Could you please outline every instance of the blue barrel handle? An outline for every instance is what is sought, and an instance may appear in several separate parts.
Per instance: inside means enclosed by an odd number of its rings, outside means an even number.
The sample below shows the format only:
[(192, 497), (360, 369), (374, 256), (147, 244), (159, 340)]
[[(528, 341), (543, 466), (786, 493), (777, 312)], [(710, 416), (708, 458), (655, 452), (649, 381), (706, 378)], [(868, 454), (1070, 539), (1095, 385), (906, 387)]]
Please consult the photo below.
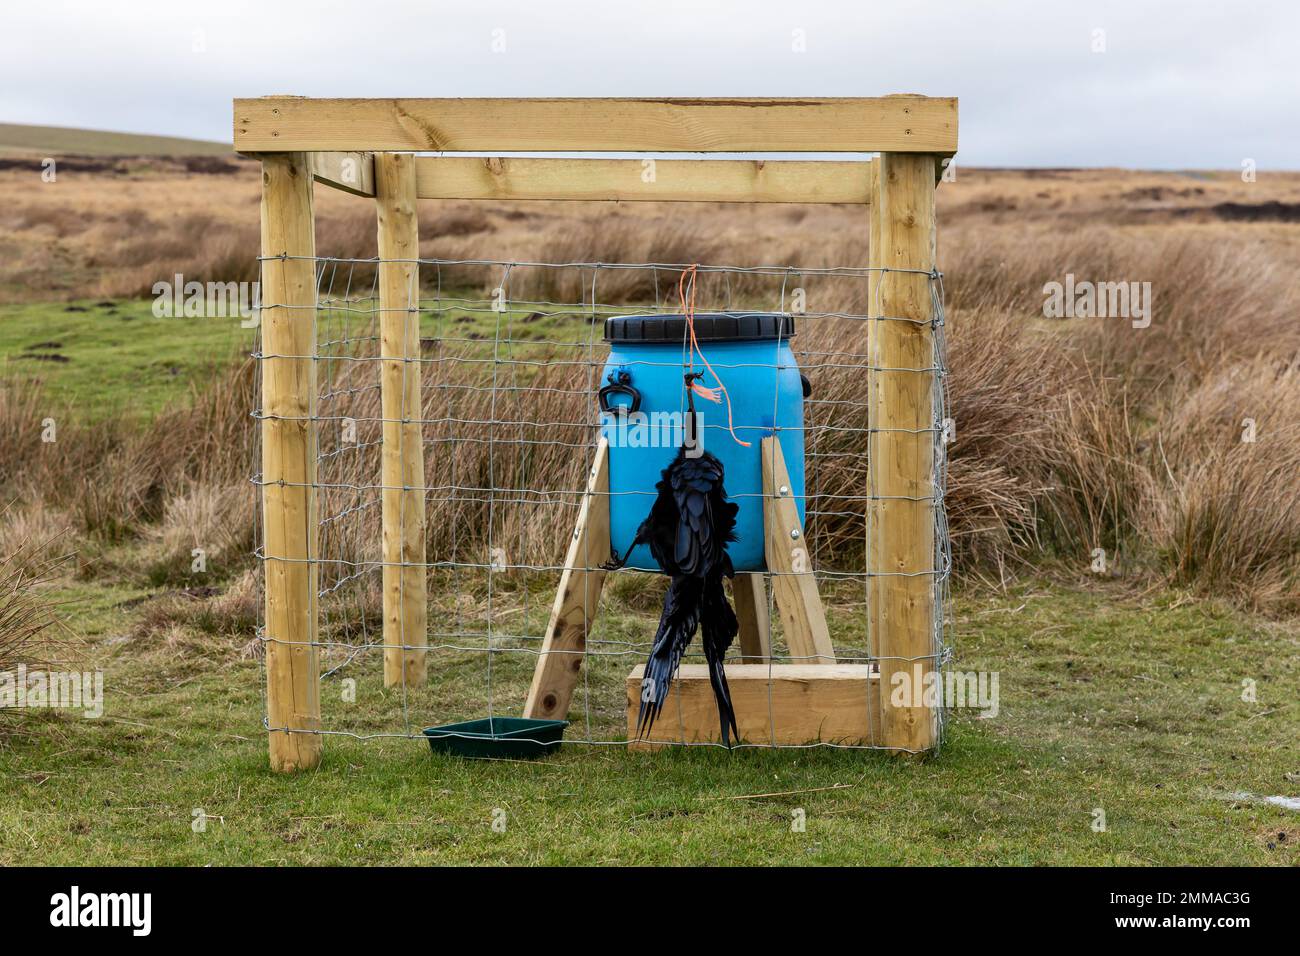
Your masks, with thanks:
[(610, 394), (625, 394), (631, 397), (631, 403), (627, 410), (627, 414), (635, 413), (639, 410), (642, 400), (640, 391), (631, 385), (631, 374), (625, 369), (620, 369), (615, 372), (611, 372), (607, 377), (608, 384), (600, 388), (598, 395), (600, 411), (607, 413), (612, 412), (613, 408), (609, 405), (608, 398)]

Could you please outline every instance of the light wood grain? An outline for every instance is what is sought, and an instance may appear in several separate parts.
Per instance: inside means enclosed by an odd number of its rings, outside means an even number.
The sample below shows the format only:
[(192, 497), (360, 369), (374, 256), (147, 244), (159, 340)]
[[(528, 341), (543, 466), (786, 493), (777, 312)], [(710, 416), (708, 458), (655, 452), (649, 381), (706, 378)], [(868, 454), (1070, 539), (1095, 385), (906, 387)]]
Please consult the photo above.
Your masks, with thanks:
[(834, 651), (811, 563), (811, 558), (793, 496), (793, 491), (779, 441), (774, 437), (762, 439), (761, 448), (764, 507), (765, 556), (768, 569), (771, 573), (775, 600), (782, 620), (784, 637), (794, 664), (834, 664)]
[(357, 196), (370, 197), (375, 195), (374, 170), (374, 155), (367, 152), (315, 152), (310, 154), (314, 181)]
[[(866, 664), (806, 665), (778, 664), (727, 664), (725, 669), (741, 740), (758, 745), (828, 743), (863, 745), (878, 744), (880, 723), (877, 673)], [(632, 742), (633, 749), (655, 749), (666, 744), (721, 740), (717, 707), (705, 664), (684, 664), (671, 685), (663, 708), (647, 740)], [(644, 667), (636, 666), (627, 677), (627, 713), (628, 739), (634, 741)]]
[(833, 203), (862, 204), (870, 201), (869, 171), (874, 162), (711, 160), (674, 160), (465, 157), (421, 157), (416, 160), (419, 198), (458, 199), (596, 201), (706, 201), (772, 203)]
[(901, 95), (872, 98), (790, 98), (502, 99), (315, 99), (281, 96), (234, 100), (233, 139), (236, 151), (291, 150), (536, 151), (771, 152), (955, 152), (957, 141), (957, 99)]
[[(869, 357), (866, 385), (868, 397), (868, 426), (874, 424), (880, 408), (870, 396), (878, 395), (878, 374), (874, 369), (879, 365), (877, 327), (880, 314), (880, 272), (871, 271), (868, 280), (868, 299), (866, 313), (869, 319), (865, 324), (866, 353)], [(880, 162), (873, 163), (871, 186), (873, 193), (873, 202), (869, 209), (869, 244), (868, 265), (870, 270), (880, 270), (883, 260), (883, 234), (880, 198)], [(874, 480), (870, 466), (874, 452), (869, 432), (867, 438), (867, 482), (861, 493), (867, 496), (864, 525), (864, 567), (871, 569), (878, 558), (871, 550), (874, 525), (877, 517), (875, 513), (876, 502), (870, 499), (874, 492)], [(879, 605), (881, 594), (878, 586), (880, 578), (868, 578), (868, 619), (867, 638), (868, 656), (877, 654), (878, 643), (876, 637), (878, 619), (870, 612)]]
[[(935, 578), (932, 384), (933, 331), (928, 323), (933, 314), (929, 276), (904, 272), (886, 272), (880, 279), (880, 320), (874, 324), (880, 368), (922, 371), (878, 371), (867, 409), (872, 428), (869, 456), (874, 492), (867, 570), (874, 575), (870, 611), (880, 662), (884, 743), (910, 752), (929, 750), (935, 745), (937, 730), (935, 709), (924, 706), (923, 687), (912, 687), (911, 706), (893, 707), (889, 699), (897, 678), (913, 683), (918, 670), (923, 681), (934, 668), (932, 638)], [(934, 157), (886, 154), (880, 158), (880, 194), (881, 265), (889, 269), (932, 270), (935, 260)]]
[(307, 258), (265, 258), (262, 264), (261, 294), (262, 453), (267, 701), (270, 765), (276, 771), (311, 769), (319, 763), (322, 745), (320, 712), (318, 635), (315, 602), (318, 586), (318, 532), (316, 491), (317, 443), (314, 418), (317, 407), (315, 309), (314, 235), (311, 170), (304, 153), (262, 157), (261, 255)]
[(425, 555), (426, 525), (420, 370), (419, 291), (418, 265), (410, 260), (418, 257), (419, 240), (416, 207), (414, 158), (408, 154), (384, 153), (374, 157), (378, 227), (380, 331), (381, 364), (380, 377), (383, 418), (382, 439), (383, 617), (385, 686), (421, 686), (427, 679), (427, 607)]
[(771, 656), (770, 620), (765, 575), (758, 573), (737, 573), (733, 580), (733, 598), (739, 626), (739, 643), (744, 661), (752, 663), (766, 662)]
[(587, 637), (596, 613), (607, 572), (598, 568), (611, 557), (610, 544), (608, 445), (603, 437), (598, 444), (590, 472), (587, 493), (583, 498), (541, 650), (524, 710), (524, 717), (543, 719), (563, 719), (567, 716), (574, 688), (581, 673)]

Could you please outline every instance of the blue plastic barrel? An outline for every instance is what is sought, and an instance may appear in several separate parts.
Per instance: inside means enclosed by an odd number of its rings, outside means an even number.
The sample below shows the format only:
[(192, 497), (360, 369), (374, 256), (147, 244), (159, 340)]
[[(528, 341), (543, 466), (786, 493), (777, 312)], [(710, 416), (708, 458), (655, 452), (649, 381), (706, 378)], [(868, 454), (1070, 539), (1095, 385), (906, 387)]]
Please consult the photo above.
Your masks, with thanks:
[[(736, 541), (728, 547), (735, 571), (765, 571), (762, 484), (761, 439), (777, 434), (801, 521), (804, 516), (804, 383), (789, 341), (795, 330), (791, 316), (772, 313), (709, 313), (695, 315), (696, 338), (704, 355), (730, 393), (734, 431), (749, 447), (737, 443), (729, 432), (726, 401), (716, 405), (696, 396), (694, 401), (704, 448), (723, 461), (726, 492), (739, 506)], [(601, 427), (609, 446), (611, 546), (619, 556), (629, 547), (655, 499), (655, 484), (676, 454), (689, 427), (684, 382), (689, 353), (686, 322), (682, 315), (618, 316), (605, 321), (605, 338), (611, 349), (601, 377)], [(631, 553), (627, 566), (645, 570), (661, 570), (644, 544)], [(696, 355), (694, 370), (705, 373), (700, 384), (711, 388), (718, 384)]]

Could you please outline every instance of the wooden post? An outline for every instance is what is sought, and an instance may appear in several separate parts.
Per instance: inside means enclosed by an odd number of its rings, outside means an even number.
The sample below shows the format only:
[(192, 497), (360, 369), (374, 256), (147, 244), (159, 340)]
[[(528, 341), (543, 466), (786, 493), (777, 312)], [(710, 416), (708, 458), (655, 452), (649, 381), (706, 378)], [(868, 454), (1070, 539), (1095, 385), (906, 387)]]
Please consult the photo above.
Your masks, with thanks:
[[(869, 208), (869, 268), (879, 270), (883, 262), (883, 217), (881, 201), (881, 159), (873, 163), (869, 183), (871, 198)], [(869, 366), (876, 365), (877, 321), (880, 315), (880, 272), (871, 272), (869, 276), (865, 346)], [(866, 643), (868, 656), (874, 658), (880, 653), (877, 636), (878, 622), (873, 612), (880, 605), (879, 578), (869, 578), (868, 583), (868, 619), (871, 625), (867, 628)], [(864, 565), (869, 572), (875, 567), (870, 543), (876, 518), (874, 501), (867, 499), (865, 510)], [(869, 368), (867, 374), (868, 396), (874, 395), (878, 386), (878, 376), (874, 368)], [(872, 399), (868, 397), (868, 426), (873, 428), (879, 408), (872, 406)], [(875, 494), (874, 478), (869, 478), (866, 495)], [(871, 436), (868, 432), (868, 460), (872, 451)]]
[(611, 557), (609, 502), (608, 445), (603, 437), (598, 444), (573, 535), (569, 542), (564, 567), (523, 714), (526, 718), (563, 719), (567, 716), (573, 691), (581, 672), (587, 637), (596, 613), (606, 574), (604, 570), (585, 570), (598, 567)]
[[(879, 269), (881, 262), (880, 255), (881, 249), (879, 187), (880, 161), (871, 162), (868, 180), (868, 193), (869, 235), (868, 264), (869, 269)], [(877, 302), (879, 287), (879, 275), (869, 271), (867, 281), (867, 291), (868, 299), (865, 313), (871, 319), (879, 314)], [(868, 321), (866, 341), (867, 354), (871, 354), (872, 333), (872, 323)]]
[(733, 598), (739, 626), (739, 642), (742, 654), (742, 661), (749, 663), (767, 662), (771, 656), (771, 648), (769, 610), (765, 577), (762, 573), (736, 573), (733, 582)]
[(835, 664), (834, 651), (799, 517), (781, 447), (777, 437), (762, 438), (761, 449), (764, 507), (765, 559), (772, 578), (774, 597), (783, 625), (785, 639), (794, 665)]
[(316, 482), (316, 280), (311, 168), (304, 152), (262, 155), (261, 247), (264, 258), (260, 283), (262, 346), (262, 456), (267, 697), (270, 764), (274, 771), (289, 771), (314, 768), (321, 755), (317, 600), (318, 584), (318, 526)]
[(420, 371), (419, 270), (415, 261), (419, 253), (415, 163), (410, 154), (378, 153), (373, 157), (378, 218), (379, 289), (381, 369), (382, 439), (383, 617), (385, 686), (422, 685), (427, 679), (426, 515)]
[[(935, 589), (932, 385), (933, 346), (931, 280), (927, 274), (888, 271), (880, 277), (880, 318), (875, 322), (874, 365), (879, 366), (868, 401), (871, 432), (869, 463), (875, 497), (867, 569), (876, 575), (871, 612), (881, 663), (882, 727), (885, 746), (915, 753), (933, 748), (936, 740), (936, 711), (925, 705), (925, 679), (935, 668), (932, 634)], [(935, 223), (935, 155), (885, 153), (880, 157), (878, 217), (881, 233), (881, 265), (888, 269), (931, 271), (934, 267)], [(904, 674), (910, 693), (909, 706), (890, 706), (898, 675)]]

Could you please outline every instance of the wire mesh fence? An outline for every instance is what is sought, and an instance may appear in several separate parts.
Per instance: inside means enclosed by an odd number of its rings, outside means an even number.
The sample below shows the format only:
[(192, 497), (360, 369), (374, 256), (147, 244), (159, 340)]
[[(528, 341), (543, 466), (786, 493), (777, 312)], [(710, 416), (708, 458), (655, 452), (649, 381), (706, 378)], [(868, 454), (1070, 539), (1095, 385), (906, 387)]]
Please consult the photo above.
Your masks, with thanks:
[[(703, 444), (712, 451), (793, 429), (799, 433), (801, 487), (793, 490), (803, 510), (802, 557), (821, 597), (837, 663), (880, 666), (876, 585), (895, 576), (928, 581), (930, 647), (915, 660), (941, 673), (948, 660), (950, 548), (944, 509), (946, 417), (942, 277), (914, 271), (928, 287), (933, 318), (925, 321), (930, 360), (905, 366), (884, 364), (874, 324), (918, 320), (881, 314), (881, 269), (415, 259), (404, 301), (381, 303), (380, 261), (315, 256), (316, 302), (302, 310), (301, 321), (315, 320), (315, 399), (298, 419), (316, 434), (317, 545), (316, 646), (321, 660), (321, 725), (313, 734), (421, 738), (425, 726), (521, 714), (539, 658), (599, 444), (621, 417), (601, 412), (598, 394), (609, 373), (605, 322), (619, 317), (679, 315), (684, 272), (689, 272), (696, 316), (758, 314), (790, 317), (780, 334), (808, 385), (797, 424), (788, 424), (775, 387), (759, 402), (734, 385), (728, 391), (729, 415), (714, 409), (703, 419)], [(627, 745), (628, 675), (649, 653), (664, 589), (664, 575), (631, 566), (608, 573), (580, 659), (565, 742)], [(871, 541), (880, 506), (892, 497), (910, 500), (928, 511), (930, 565), (905, 571), (873, 566)], [(868, 450), (873, 437), (891, 430), (912, 433), (928, 461), (917, 462), (923, 495), (886, 495)], [(926, 376), (930, 420), (908, 429), (885, 429), (867, 413), (886, 376)], [(385, 640), (385, 568), (390, 589), (418, 574), (427, 589), (427, 616), (414, 639), (408, 621), (395, 622), (400, 644)], [(760, 566), (771, 650), (766, 666), (804, 662), (792, 652), (772, 586), (775, 570)], [(616, 476), (604, 505), (648, 513), (658, 475)], [(711, 372), (725, 385), (788, 372), (785, 360), (759, 356), (742, 361), (711, 361)], [(385, 687), (385, 650), (426, 655), (427, 673)], [(386, 483), (383, 460), (414, 441), (423, 449), (417, 476)], [(385, 548), (385, 495), (401, 529), (420, 529), (416, 558)], [(419, 407), (385, 405), (383, 377), (418, 374)], [(677, 723), (670, 700), (653, 732), (656, 742), (704, 746)], [(761, 515), (767, 494), (751, 476), (727, 473), (726, 485), (748, 489), (732, 496)], [(854, 740), (816, 740), (799, 746), (879, 747), (878, 728), (866, 725)], [(406, 318), (402, 342), (385, 335), (384, 316), (398, 310)], [(596, 571), (609, 555), (600, 549), (578, 569)], [(775, 733), (740, 746), (781, 746)], [(284, 559), (268, 555), (263, 535), (258, 558), (271, 565)], [(407, 614), (400, 593), (386, 613)], [(868, 723), (879, 719), (878, 705), (862, 708)], [(258, 361), (302, 357), (267, 354), (259, 346)], [(701, 661), (697, 640), (683, 662)], [(262, 627), (263, 641), (286, 640)], [(676, 447), (661, 447), (664, 468)], [(865, 680), (863, 694), (883, 692)]]

